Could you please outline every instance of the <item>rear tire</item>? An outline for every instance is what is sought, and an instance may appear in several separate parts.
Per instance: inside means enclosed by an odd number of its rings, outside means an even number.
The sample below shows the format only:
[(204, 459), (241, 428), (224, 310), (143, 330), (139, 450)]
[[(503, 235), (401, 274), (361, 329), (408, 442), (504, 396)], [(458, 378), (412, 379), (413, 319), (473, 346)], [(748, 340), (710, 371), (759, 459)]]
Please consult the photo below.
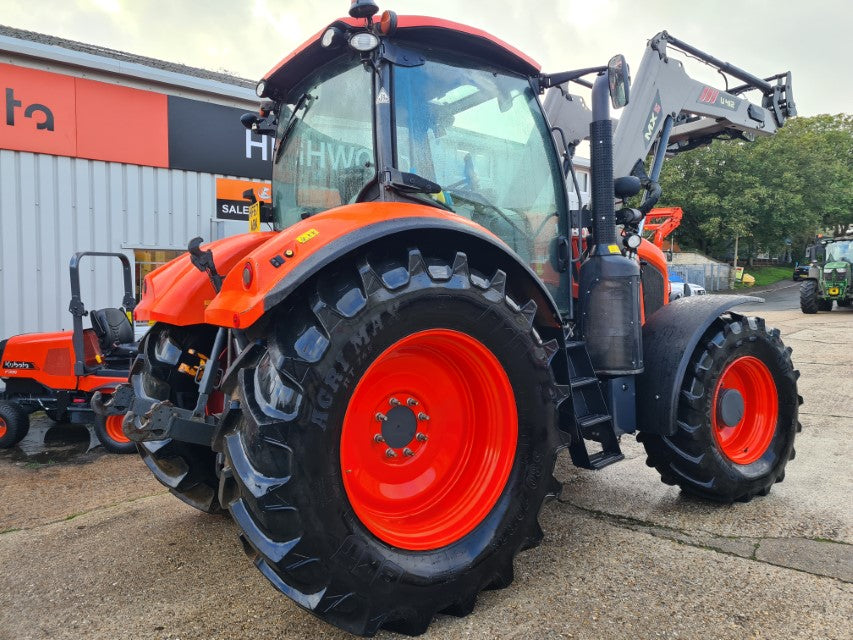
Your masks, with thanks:
[(846, 298), (848, 299), (841, 299), (837, 300), (837, 305), (838, 303), (839, 308), (845, 308), (850, 307), (853, 302), (850, 298)]
[(29, 430), (29, 417), (27, 413), (16, 404), (9, 402), (0, 402), (0, 448), (11, 448), (20, 442), (27, 434)]
[(121, 454), (135, 453), (137, 450), (135, 443), (128, 438), (122, 431), (122, 423), (124, 419), (124, 415), (115, 415), (105, 416), (96, 414), (94, 425), (95, 434), (102, 445), (104, 449), (112, 453)]
[(800, 304), (802, 312), (808, 314), (813, 314), (817, 313), (819, 309), (818, 300), (818, 284), (816, 280), (810, 279), (802, 282), (800, 286)]
[[(679, 400), (676, 432), (671, 437), (642, 432), (638, 437), (648, 453), (647, 464), (657, 469), (664, 483), (679, 486), (684, 492), (720, 502), (747, 501), (757, 495), (766, 495), (775, 482), (782, 482), (787, 461), (794, 458), (794, 437), (799, 428), (798, 417), (797, 373), (793, 368), (789, 350), (784, 346), (776, 329), (767, 330), (763, 319), (730, 314), (714, 323), (696, 349), (685, 376)], [(740, 420), (728, 427), (723, 407), (724, 394), (735, 388), (741, 397)]]
[(818, 299), (818, 309), (821, 311), (828, 312), (832, 311), (833, 307), (833, 300), (829, 299)]
[(244, 547), (273, 585), (318, 617), (351, 633), (373, 636), (381, 627), (413, 635), (424, 633), (436, 612), (467, 615), (481, 590), (508, 586), (513, 580), (513, 559), (520, 550), (537, 545), (543, 536), (536, 517), (547, 494), (555, 491), (556, 411), (560, 396), (549, 364), (557, 343), (543, 343), (533, 326), (535, 303), (519, 306), (504, 294), (505, 273), (498, 271), (490, 280), (469, 269), (466, 255), (458, 253), (453, 261), (423, 259), (418, 250), (410, 250), (407, 260), (379, 259), (331, 268), (272, 313), (264, 323), (267, 347), (255, 364), (241, 370), (233, 398), (241, 403), (242, 417), (224, 439), (226, 457), (219, 496), (243, 531)]
[[(143, 376), (143, 386), (151, 396), (161, 400), (168, 400), (182, 408), (194, 407), (198, 396), (198, 388), (192, 377), (178, 370), (179, 365), (186, 360), (188, 349), (194, 349), (208, 355), (217, 328), (204, 325), (181, 327), (160, 323), (150, 329), (140, 345), (139, 352), (143, 359), (141, 370), (132, 372), (131, 376)], [(219, 480), (216, 453), (206, 446), (169, 439), (139, 443), (138, 450), (143, 460), (155, 477), (175, 496), (190, 506), (207, 513), (222, 513), (217, 495)], [(175, 362), (161, 361), (158, 357), (158, 350), (163, 358), (162, 344), (173, 344), (180, 354), (180, 359)]]

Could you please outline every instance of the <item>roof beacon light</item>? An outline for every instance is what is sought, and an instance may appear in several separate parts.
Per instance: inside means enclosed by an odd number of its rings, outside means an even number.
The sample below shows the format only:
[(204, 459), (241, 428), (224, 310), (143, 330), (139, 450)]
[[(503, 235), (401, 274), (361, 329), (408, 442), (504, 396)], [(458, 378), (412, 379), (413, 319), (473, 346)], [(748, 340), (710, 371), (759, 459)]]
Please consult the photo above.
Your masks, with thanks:
[(356, 33), (350, 40), (349, 43), (352, 48), (362, 52), (366, 52), (371, 51), (377, 47), (380, 41), (378, 37), (372, 33), (366, 32)]
[(349, 15), (354, 18), (370, 18), (377, 13), (379, 9), (376, 3), (372, 0), (352, 0), (350, 9), (349, 10)]
[(393, 11), (387, 10), (382, 13), (379, 26), (380, 33), (385, 36), (393, 36), (397, 28), (397, 14)]

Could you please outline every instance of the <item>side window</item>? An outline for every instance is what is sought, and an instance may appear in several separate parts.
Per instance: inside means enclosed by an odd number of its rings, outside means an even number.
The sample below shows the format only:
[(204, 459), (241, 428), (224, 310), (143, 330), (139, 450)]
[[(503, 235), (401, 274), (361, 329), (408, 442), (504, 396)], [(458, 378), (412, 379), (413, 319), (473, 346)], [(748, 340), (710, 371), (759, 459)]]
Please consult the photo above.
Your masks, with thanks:
[(273, 173), (273, 202), (276, 218), (276, 228), (285, 228), (312, 214), (351, 202), (376, 173), (373, 145), (371, 73), (359, 64), (348, 68), (327, 70), (319, 81), (315, 80), (293, 104), (281, 111), (291, 115), (279, 118), (279, 128)]

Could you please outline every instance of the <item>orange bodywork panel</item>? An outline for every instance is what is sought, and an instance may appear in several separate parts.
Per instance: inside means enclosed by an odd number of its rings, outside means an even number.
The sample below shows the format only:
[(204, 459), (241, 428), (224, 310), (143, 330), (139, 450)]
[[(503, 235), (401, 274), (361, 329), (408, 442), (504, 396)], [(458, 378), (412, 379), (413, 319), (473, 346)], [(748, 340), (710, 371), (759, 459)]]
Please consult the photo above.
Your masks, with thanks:
[[(245, 328), (258, 320), (266, 310), (264, 304), (265, 299), (275, 285), (285, 278), (299, 265), (314, 255), (320, 253), (332, 242), (377, 223), (410, 218), (443, 220), (484, 232), (483, 227), (463, 217), (430, 206), (395, 202), (371, 202), (342, 206), (308, 218), (276, 234), (266, 242), (245, 255), (242, 261), (227, 274), (221, 291), (207, 307), (204, 314), (205, 323), (234, 328)], [(253, 276), (248, 286), (244, 282), (244, 270), (248, 264)], [(219, 264), (215, 250), (214, 259)]]
[[(153, 271), (146, 278), (141, 301), (134, 312), (138, 320), (161, 321), (183, 326), (204, 323), (232, 328), (245, 328), (257, 321), (266, 311), (264, 303), (269, 292), (298, 266), (317, 254), (321, 254), (330, 243), (377, 223), (410, 218), (439, 220), (467, 227), (480, 233), (490, 233), (479, 225), (463, 217), (430, 206), (395, 202), (371, 202), (343, 206), (312, 216), (279, 232), (249, 233), (213, 242), (201, 247), (211, 250), (218, 272), (224, 276), (223, 289), (216, 295), (208, 277), (191, 264), (188, 253)], [(247, 268), (251, 276), (246, 285), (243, 275)]]
[[(159, 321), (181, 326), (205, 323), (205, 307), (212, 301), (216, 294), (207, 274), (200, 271), (191, 264), (189, 253), (186, 253), (151, 272), (145, 279), (141, 300), (134, 311), (135, 319), (145, 321)], [(222, 239), (203, 245), (202, 250), (212, 250), (217, 270), (221, 275), (227, 274), (241, 258), (261, 244), (276, 236), (276, 231), (243, 234)]]
[[(0, 365), (0, 378), (11, 379), (30, 379), (51, 389), (91, 391), (107, 385), (126, 382), (126, 377), (116, 378), (90, 375), (78, 377), (74, 375), (74, 360), (72, 340), (73, 331), (48, 333), (24, 334), (9, 338), (4, 348)], [(84, 334), (84, 358), (86, 366), (96, 366), (104, 361), (93, 329), (85, 329)]]

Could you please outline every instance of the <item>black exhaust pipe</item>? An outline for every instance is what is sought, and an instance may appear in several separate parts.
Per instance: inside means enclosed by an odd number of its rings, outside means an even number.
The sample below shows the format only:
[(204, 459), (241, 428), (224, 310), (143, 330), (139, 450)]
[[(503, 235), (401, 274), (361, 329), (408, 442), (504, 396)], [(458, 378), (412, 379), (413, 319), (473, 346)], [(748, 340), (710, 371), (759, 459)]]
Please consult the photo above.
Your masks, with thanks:
[(581, 319), (581, 332), (596, 371), (599, 375), (618, 376), (639, 374), (643, 371), (639, 285), (640, 271), (638, 262), (623, 255), (618, 242), (615, 222), (612, 129), (609, 110), (609, 90), (607, 73), (597, 76), (593, 87), (592, 98), (593, 121), (590, 126), (592, 186), (593, 236), (589, 257), (582, 265), (580, 275)]

